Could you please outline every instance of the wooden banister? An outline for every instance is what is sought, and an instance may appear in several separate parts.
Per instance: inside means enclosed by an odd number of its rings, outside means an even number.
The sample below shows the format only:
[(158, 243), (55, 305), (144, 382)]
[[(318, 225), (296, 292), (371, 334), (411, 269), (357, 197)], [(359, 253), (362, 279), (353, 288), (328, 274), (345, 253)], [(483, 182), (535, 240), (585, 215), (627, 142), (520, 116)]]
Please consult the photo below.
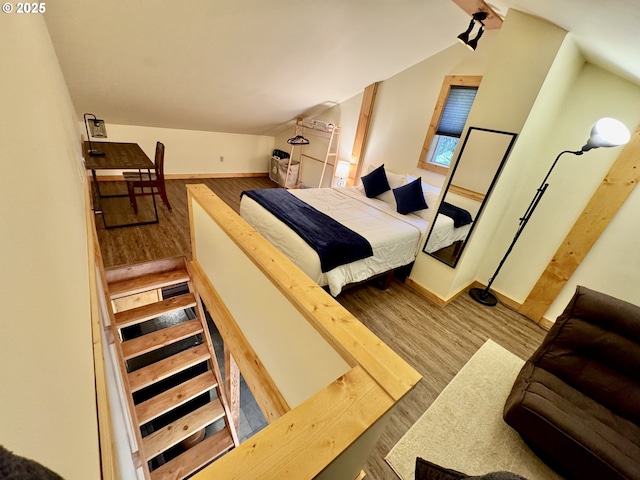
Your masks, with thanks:
[[(352, 444), (365, 438), (386, 412), (420, 380), (420, 375), (354, 317), (324, 290), (311, 280), (204, 185), (188, 185), (193, 258), (190, 268), (198, 290), (229, 350), (270, 423), (267, 427), (196, 475), (196, 479), (229, 478), (313, 478), (325, 469)], [(299, 404), (290, 404), (267, 368), (260, 360), (234, 314), (238, 306), (226, 308), (227, 298), (240, 292), (230, 290), (235, 280), (231, 278), (213, 278), (225, 270), (225, 265), (216, 264), (204, 251), (212, 248), (223, 249), (215, 258), (223, 263), (230, 257), (241, 254), (253, 265), (244, 275), (259, 275), (273, 287), (273, 296), (279, 295), (296, 310), (301, 322), (307, 322), (346, 364), (347, 371), (337, 379), (324, 385)], [(353, 479), (359, 474), (365, 459), (353, 473)], [(251, 282), (250, 278), (242, 277), (248, 286)], [(270, 298), (276, 306), (277, 298)], [(250, 296), (248, 287), (244, 295)]]

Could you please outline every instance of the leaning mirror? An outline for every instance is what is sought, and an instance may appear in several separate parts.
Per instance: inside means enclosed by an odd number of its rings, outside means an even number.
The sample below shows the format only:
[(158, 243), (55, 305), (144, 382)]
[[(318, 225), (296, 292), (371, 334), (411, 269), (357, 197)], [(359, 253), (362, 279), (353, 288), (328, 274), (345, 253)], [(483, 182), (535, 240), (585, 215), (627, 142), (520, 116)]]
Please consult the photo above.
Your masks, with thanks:
[(477, 223), (486, 201), (514, 144), (517, 134), (513, 133), (476, 127), (469, 127), (443, 195), (423, 249), (424, 252), (450, 266), (455, 267)]

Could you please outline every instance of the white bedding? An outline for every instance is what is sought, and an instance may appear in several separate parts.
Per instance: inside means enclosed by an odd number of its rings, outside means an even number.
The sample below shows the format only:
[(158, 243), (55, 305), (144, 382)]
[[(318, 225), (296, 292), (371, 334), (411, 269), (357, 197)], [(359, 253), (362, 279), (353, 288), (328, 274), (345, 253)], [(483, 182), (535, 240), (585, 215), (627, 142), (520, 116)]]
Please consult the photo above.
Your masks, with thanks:
[(435, 223), (433, 230), (429, 236), (425, 250), (426, 252), (431, 253), (451, 245), (455, 242), (461, 240), (465, 240), (468, 234), (472, 224), (468, 224), (455, 229), (453, 219), (443, 214), (438, 214)]
[(313, 280), (322, 286), (328, 285), (332, 295), (337, 296), (346, 284), (363, 281), (375, 275), (409, 264), (414, 261), (420, 247), (421, 239), (428, 228), (428, 221), (416, 215), (404, 215), (397, 213), (392, 205), (381, 200), (366, 197), (359, 188), (321, 188), (311, 189), (289, 190), (292, 194), (366, 238), (372, 246), (373, 256), (335, 268), (325, 273), (321, 272), (320, 261), (316, 252), (292, 230), (257, 203), (245, 195), (241, 198), (240, 213), (243, 218), (290, 259)]

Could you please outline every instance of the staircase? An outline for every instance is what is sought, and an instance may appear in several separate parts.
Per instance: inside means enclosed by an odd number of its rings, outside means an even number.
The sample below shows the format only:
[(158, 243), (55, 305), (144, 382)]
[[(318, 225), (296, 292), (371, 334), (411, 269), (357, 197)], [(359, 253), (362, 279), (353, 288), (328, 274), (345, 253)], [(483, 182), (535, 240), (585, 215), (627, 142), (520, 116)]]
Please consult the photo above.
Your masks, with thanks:
[(238, 437), (221, 384), (221, 376), (203, 309), (190, 277), (185, 259), (178, 258), (125, 267), (106, 269), (107, 292), (114, 314), (109, 327), (120, 365), (121, 374), (133, 429), (138, 443), (139, 463), (146, 479), (183, 479), (239, 444)]

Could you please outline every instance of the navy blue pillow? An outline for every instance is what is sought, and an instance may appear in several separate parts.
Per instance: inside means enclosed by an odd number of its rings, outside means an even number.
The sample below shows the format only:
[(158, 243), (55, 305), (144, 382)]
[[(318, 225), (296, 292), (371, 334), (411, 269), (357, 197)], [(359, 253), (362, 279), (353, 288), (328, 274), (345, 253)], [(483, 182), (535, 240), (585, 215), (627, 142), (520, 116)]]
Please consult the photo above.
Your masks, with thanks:
[(408, 214), (418, 210), (420, 210), (428, 208), (423, 193), (421, 183), (421, 178), (417, 178), (417, 179), (405, 185), (395, 189), (393, 191), (396, 201), (398, 213), (404, 214)]
[(361, 178), (366, 196), (372, 198), (377, 196), (391, 189), (387, 179), (383, 164), (382, 165)]

